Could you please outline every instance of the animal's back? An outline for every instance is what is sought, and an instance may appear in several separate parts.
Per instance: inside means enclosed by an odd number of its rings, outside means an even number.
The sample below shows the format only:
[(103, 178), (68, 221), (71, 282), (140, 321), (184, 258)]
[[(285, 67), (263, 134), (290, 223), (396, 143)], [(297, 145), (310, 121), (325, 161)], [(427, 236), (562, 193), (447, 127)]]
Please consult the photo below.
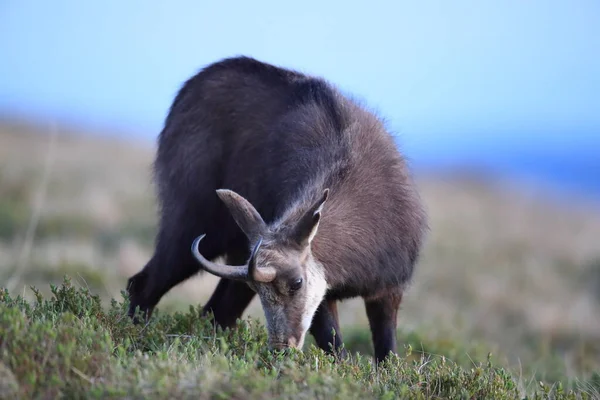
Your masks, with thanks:
[(160, 137), (156, 165), (160, 199), (167, 219), (194, 221), (191, 236), (203, 233), (222, 249), (235, 242), (240, 248), (246, 245), (243, 235), (215, 194), (216, 189), (225, 188), (235, 191), (250, 201), (268, 223), (276, 220), (298, 198), (318, 198), (326, 186), (331, 190), (331, 198), (327, 203), (313, 250), (329, 267), (330, 283), (355, 288), (353, 292), (339, 295), (357, 295), (381, 289), (393, 282), (402, 283), (410, 278), (425, 226), (425, 218), (405, 164), (391, 137), (377, 117), (341, 94), (325, 81), (242, 57), (225, 60), (211, 65), (185, 83), (175, 99)]
[[(255, 137), (260, 137), (264, 127), (264, 122), (272, 120), (282, 110), (282, 101), (293, 75), (246, 57), (225, 60), (209, 65), (184, 83), (173, 102), (158, 140), (158, 148), (155, 169), (157, 174), (168, 174), (173, 184), (182, 183), (182, 188), (187, 190), (202, 170), (200, 177), (217, 176), (227, 162), (233, 148), (243, 135), (251, 131)], [(159, 176), (159, 184), (166, 183), (169, 179), (163, 179)]]

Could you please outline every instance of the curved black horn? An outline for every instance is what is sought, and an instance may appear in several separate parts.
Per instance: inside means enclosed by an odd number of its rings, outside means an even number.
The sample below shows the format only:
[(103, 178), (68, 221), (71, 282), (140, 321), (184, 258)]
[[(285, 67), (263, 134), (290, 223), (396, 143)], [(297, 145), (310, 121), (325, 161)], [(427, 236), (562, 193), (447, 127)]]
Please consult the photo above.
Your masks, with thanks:
[(199, 251), (199, 247), (200, 241), (205, 237), (205, 233), (194, 240), (191, 247), (192, 253), (196, 259), (203, 267), (206, 271), (216, 276), (227, 279), (242, 281), (253, 280), (259, 282), (268, 283), (275, 279), (276, 273), (276, 269), (272, 267), (263, 267), (257, 268), (256, 263), (256, 255), (263, 241), (262, 237), (259, 238), (252, 251), (249, 259), (246, 264), (239, 266), (235, 266), (224, 264), (215, 263), (206, 259)]
[(192, 253), (196, 259), (206, 271), (216, 276), (223, 278), (241, 281), (245, 281), (248, 280), (248, 265), (234, 266), (223, 264), (215, 263), (205, 258), (199, 251), (199, 245), (201, 241), (206, 235), (204, 234), (196, 238), (193, 242), (191, 247)]
[(273, 281), (276, 275), (276, 269), (272, 267), (263, 267), (257, 268), (256, 263), (256, 255), (263, 241), (262, 237), (259, 238), (253, 249), (248, 262), (248, 275), (249, 279), (259, 282), (267, 283)]
[(253, 248), (248, 263), (248, 276), (251, 277), (253, 276), (256, 270), (256, 255), (262, 243), (263, 239), (262, 237), (259, 237), (257, 242)]

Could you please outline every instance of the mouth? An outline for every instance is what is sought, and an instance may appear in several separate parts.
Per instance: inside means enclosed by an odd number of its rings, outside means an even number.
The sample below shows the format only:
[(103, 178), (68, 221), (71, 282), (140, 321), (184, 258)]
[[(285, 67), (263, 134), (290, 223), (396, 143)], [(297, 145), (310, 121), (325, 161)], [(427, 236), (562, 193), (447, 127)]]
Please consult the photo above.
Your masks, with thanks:
[(283, 341), (275, 341), (269, 342), (269, 347), (274, 350), (280, 350), (291, 349), (293, 348), (298, 349), (302, 347), (302, 343), (300, 343), (294, 338), (290, 338), (287, 342)]

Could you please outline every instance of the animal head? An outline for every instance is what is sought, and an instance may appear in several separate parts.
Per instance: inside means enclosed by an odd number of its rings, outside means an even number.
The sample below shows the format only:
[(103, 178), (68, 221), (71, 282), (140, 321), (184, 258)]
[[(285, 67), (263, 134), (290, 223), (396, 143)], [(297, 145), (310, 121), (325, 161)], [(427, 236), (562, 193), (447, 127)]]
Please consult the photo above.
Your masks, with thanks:
[(252, 204), (240, 195), (230, 190), (218, 190), (217, 194), (224, 203), (238, 225), (248, 238), (252, 249), (246, 265), (228, 265), (211, 262), (200, 254), (198, 246), (204, 235), (199, 236), (192, 244), (192, 253), (205, 270), (212, 274), (222, 278), (244, 281), (258, 294), (265, 314), (270, 348), (279, 349), (290, 347), (301, 348), (314, 315), (327, 290), (327, 284), (322, 267), (312, 255), (311, 244), (318, 230), (323, 208), (330, 191), (325, 189), (320, 199), (304, 210), (298, 210), (271, 226), (267, 225)]

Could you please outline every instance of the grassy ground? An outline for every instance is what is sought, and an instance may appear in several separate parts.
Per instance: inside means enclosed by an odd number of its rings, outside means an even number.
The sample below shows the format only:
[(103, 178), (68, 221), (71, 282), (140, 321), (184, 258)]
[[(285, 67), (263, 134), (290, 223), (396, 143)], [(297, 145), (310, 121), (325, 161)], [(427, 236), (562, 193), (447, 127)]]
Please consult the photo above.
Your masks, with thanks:
[[(582, 203), (554, 202), (527, 187), (518, 188), (450, 175), (421, 176), (418, 181), (431, 217), (431, 232), (412, 286), (400, 312), (398, 336), (401, 356), (378, 372), (367, 361), (372, 352), (364, 309), (360, 300), (345, 301), (339, 309), (346, 346), (359, 357), (347, 363), (334, 364), (307, 343), (304, 353), (281, 357), (264, 352), (264, 319), (258, 301), (254, 301), (245, 315), (257, 324), (243, 324), (234, 332), (215, 332), (193, 312), (209, 297), (217, 280), (201, 275), (175, 288), (160, 302), (157, 320), (141, 331), (122, 317), (121, 294), (126, 278), (144, 266), (151, 253), (155, 224), (155, 206), (149, 170), (154, 148), (150, 145), (60, 133), (48, 162), (48, 137), (28, 127), (5, 125), (0, 129), (0, 287), (9, 287), (0, 300), (0, 385), (29, 397), (53, 398), (56, 393), (142, 397), (170, 393), (173, 398), (224, 398), (271, 397), (341, 397), (431, 397), (480, 398), (485, 394), (508, 399), (544, 391), (539, 382), (556, 391), (557, 382), (581, 395), (598, 393), (600, 364), (600, 211)], [(39, 215), (32, 238), (26, 233), (39, 204)], [(66, 274), (72, 283), (52, 293), (50, 284), (61, 285)], [(47, 191), (40, 198), (44, 171), (49, 171)], [(413, 349), (407, 358), (405, 345)]]

